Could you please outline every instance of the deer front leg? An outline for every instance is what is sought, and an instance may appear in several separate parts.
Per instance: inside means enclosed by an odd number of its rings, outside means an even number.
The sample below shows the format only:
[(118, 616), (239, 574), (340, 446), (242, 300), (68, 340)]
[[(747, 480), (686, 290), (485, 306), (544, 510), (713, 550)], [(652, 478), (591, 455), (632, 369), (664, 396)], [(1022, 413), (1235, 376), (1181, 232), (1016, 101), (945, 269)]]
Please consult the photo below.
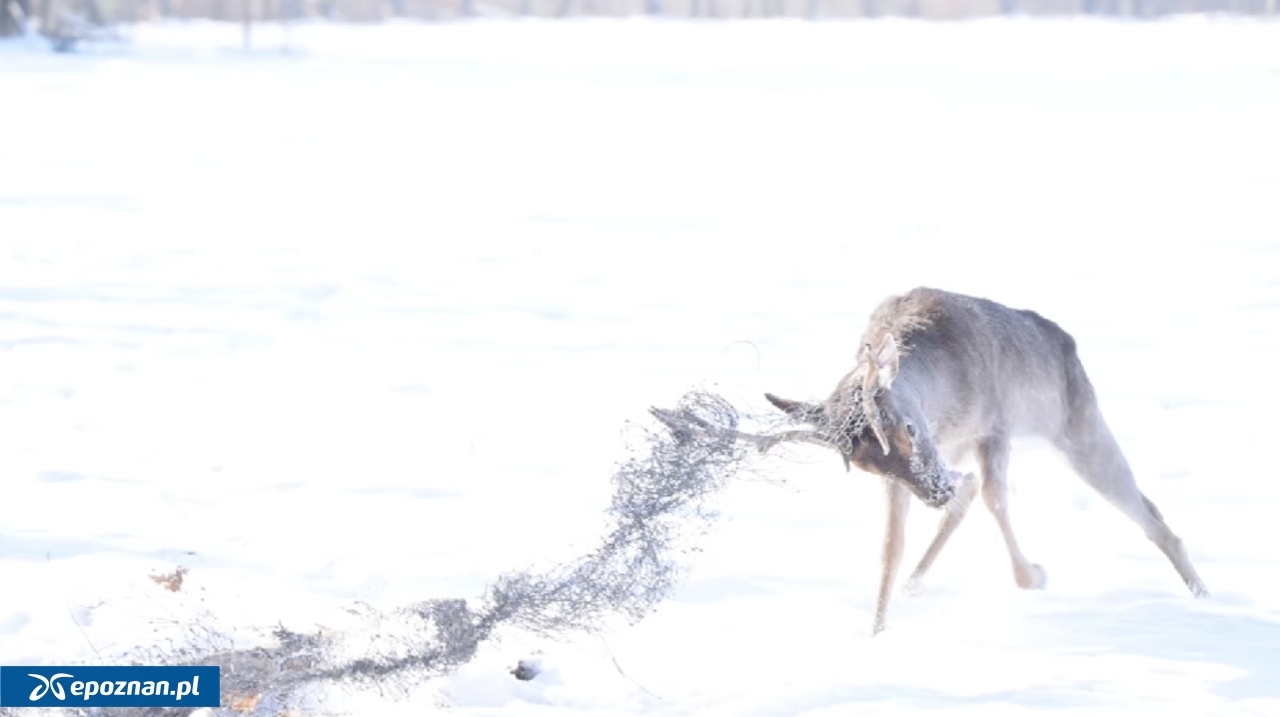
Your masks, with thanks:
[(1010, 448), (1007, 438), (1001, 436), (988, 439), (979, 444), (978, 454), (983, 476), (982, 490), (984, 501), (999, 526), (1011, 559), (1016, 584), (1022, 589), (1044, 589), (1046, 582), (1046, 575), (1042, 567), (1029, 561), (1022, 553), (1015, 538), (1008, 512), (1008, 495), (1007, 476)]
[(885, 616), (895, 577), (903, 556), (905, 539), (905, 523), (911, 495), (909, 490), (893, 479), (886, 478), (888, 512), (882, 558), (882, 573), (872, 633), (877, 634), (885, 629)]
[(918, 589), (919, 584), (952, 534), (964, 518), (977, 493), (978, 487), (974, 474), (970, 473), (965, 475), (963, 482), (950, 502), (944, 507), (937, 534), (908, 580), (906, 588), (909, 592)]

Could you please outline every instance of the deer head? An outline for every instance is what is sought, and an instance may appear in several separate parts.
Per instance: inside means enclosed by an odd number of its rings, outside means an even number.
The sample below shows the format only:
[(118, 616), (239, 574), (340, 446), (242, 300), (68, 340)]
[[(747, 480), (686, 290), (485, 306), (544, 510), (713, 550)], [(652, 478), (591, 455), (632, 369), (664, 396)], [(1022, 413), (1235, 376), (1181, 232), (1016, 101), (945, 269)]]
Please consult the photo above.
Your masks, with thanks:
[(863, 346), (857, 367), (841, 381), (834, 393), (822, 405), (780, 398), (771, 394), (765, 394), (768, 400), (797, 422), (813, 425), (813, 431), (804, 432), (808, 441), (832, 447), (841, 453), (847, 470), (854, 465), (865, 471), (900, 481), (927, 504), (938, 507), (950, 500), (962, 476), (942, 466), (920, 410), (909, 393), (892, 391), (900, 370), (901, 354), (896, 339), (887, 333), (876, 347), (869, 343)]

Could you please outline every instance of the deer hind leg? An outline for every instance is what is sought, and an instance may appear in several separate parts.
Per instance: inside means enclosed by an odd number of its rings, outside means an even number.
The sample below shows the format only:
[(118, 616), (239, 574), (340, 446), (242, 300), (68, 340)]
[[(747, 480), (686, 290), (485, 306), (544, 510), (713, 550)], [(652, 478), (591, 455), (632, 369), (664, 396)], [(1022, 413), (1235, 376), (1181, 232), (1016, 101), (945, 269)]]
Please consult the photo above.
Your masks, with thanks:
[(1046, 576), (1042, 567), (1029, 561), (1022, 553), (1017, 543), (1008, 514), (1008, 494), (1007, 473), (1010, 451), (1010, 447), (1007, 437), (1000, 436), (986, 439), (978, 444), (978, 457), (983, 477), (982, 492), (984, 501), (997, 522), (1010, 555), (1016, 584), (1022, 589), (1042, 589), (1046, 582)]
[(960, 488), (943, 510), (943, 515), (939, 523), (937, 534), (909, 578), (906, 587), (908, 591), (915, 591), (923, 578), (952, 534), (964, 518), (977, 493), (977, 482), (974, 475), (971, 473), (966, 475)]
[(1073, 436), (1061, 442), (1060, 446), (1079, 475), (1109, 502), (1141, 527), (1149, 539), (1165, 554), (1191, 592), (1198, 597), (1207, 596), (1208, 592), (1191, 563), (1182, 542), (1169, 528), (1159, 510), (1137, 487), (1130, 468), (1111, 432), (1093, 408), (1090, 421)]
[(888, 512), (882, 558), (882, 573), (872, 632), (874, 635), (884, 630), (887, 608), (895, 577), (903, 556), (905, 540), (905, 524), (911, 496), (909, 490), (894, 480), (886, 478)]

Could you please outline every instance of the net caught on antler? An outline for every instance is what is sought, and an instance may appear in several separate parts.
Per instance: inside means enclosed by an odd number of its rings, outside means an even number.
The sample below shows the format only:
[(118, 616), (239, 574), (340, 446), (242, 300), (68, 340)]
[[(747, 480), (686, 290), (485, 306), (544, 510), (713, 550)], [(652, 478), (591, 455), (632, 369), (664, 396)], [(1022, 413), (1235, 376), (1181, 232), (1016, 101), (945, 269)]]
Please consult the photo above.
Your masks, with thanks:
[[(305, 688), (343, 683), (372, 685), (385, 692), (404, 692), (413, 685), (451, 672), (474, 657), (479, 647), (506, 625), (553, 638), (575, 631), (594, 631), (613, 615), (636, 623), (672, 592), (684, 570), (683, 551), (717, 516), (710, 499), (754, 457), (783, 442), (830, 443), (816, 430), (785, 430), (775, 433), (755, 433), (739, 429), (745, 415), (720, 396), (702, 389), (686, 393), (673, 409), (652, 408), (650, 412), (664, 429), (642, 429), (643, 438), (613, 474), (614, 495), (606, 511), (610, 523), (599, 545), (586, 555), (544, 571), (517, 571), (497, 576), (479, 600), (431, 599), (393, 610), (378, 610), (366, 605), (356, 614), (356, 627), (341, 633), (302, 634), (280, 627), (273, 631), (274, 645), (232, 650), (215, 624), (201, 625), (210, 637), (201, 645), (185, 645), (165, 651), (134, 650), (120, 656), (125, 659), (145, 657), (150, 664), (221, 665), (223, 676), (223, 714), (274, 714)], [(765, 426), (776, 418), (748, 417)], [(114, 717), (118, 711), (105, 708), (99, 717)], [(200, 620), (212, 622), (215, 617), (206, 613)]]

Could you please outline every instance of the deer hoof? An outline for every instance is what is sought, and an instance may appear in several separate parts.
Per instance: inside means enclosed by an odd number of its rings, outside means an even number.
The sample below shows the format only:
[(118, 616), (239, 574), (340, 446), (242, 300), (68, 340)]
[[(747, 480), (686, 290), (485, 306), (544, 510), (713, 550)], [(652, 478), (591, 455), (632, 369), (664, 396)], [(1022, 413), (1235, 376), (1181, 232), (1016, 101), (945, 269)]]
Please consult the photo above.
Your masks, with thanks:
[(1019, 588), (1026, 589), (1044, 589), (1047, 579), (1045, 571), (1039, 564), (1031, 564), (1024, 570), (1017, 570), (1015, 574), (1015, 579)]

